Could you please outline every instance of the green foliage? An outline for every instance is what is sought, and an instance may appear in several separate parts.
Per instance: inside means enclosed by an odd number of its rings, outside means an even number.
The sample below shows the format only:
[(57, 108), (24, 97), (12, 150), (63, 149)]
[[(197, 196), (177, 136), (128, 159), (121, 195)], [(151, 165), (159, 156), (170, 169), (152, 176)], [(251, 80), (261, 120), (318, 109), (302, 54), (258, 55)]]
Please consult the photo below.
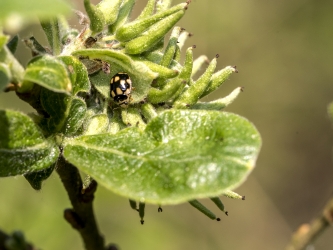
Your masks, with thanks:
[(4, 63), (0, 63), (0, 90), (3, 90), (7, 84), (8, 84), (11, 77), (11, 73), (8, 65)]
[(71, 135), (75, 133), (82, 125), (83, 121), (85, 117), (86, 109), (86, 105), (84, 101), (80, 98), (63, 94), (59, 94), (42, 88), (41, 95), (41, 103), (44, 109), (50, 117), (44, 118), (43, 121), (47, 123), (46, 131), (50, 133), (62, 133), (65, 135)]
[(20, 88), (19, 92), (24, 93), (32, 89), (33, 83), (35, 83), (52, 91), (57, 92), (67, 93), (72, 90), (72, 86), (66, 69), (62, 62), (57, 59), (53, 57), (48, 55), (38, 56), (32, 59), (27, 66), (23, 79), (24, 80)]
[(42, 186), (42, 182), (48, 178), (52, 173), (54, 169), (56, 164), (54, 163), (49, 167), (45, 169), (25, 174), (24, 176), (26, 179), (30, 184), (32, 188), (38, 191), (39, 190), (41, 190)]
[(89, 93), (90, 89), (90, 84), (87, 70), (83, 63), (75, 57), (71, 56), (60, 56), (59, 58), (66, 66), (68, 70), (69, 78), (70, 78), (71, 86), (73, 86), (72, 93), (73, 95), (77, 95), (80, 92)]
[(90, 80), (95, 88), (106, 98), (109, 98), (110, 94), (110, 80), (112, 76), (121, 71), (128, 72), (132, 78), (133, 86), (135, 90), (132, 95), (133, 101), (135, 103), (141, 101), (146, 97), (152, 82), (158, 75), (159, 70), (169, 70), (160, 67), (156, 64), (156, 68), (153, 67), (135, 59), (135, 61), (127, 55), (117, 51), (97, 49), (88, 49), (84, 50), (79, 50), (72, 53), (74, 55), (87, 56), (91, 59), (99, 59), (104, 61), (112, 65), (110, 74), (106, 74), (101, 71), (97, 73), (90, 76)]
[(226, 190), (239, 185), (253, 168), (260, 144), (260, 139), (257, 132), (247, 120), (233, 114), (210, 111), (197, 111), (172, 110), (164, 112), (150, 121), (143, 132), (134, 127), (125, 129), (114, 135), (106, 133), (98, 135), (78, 137), (74, 139), (65, 140), (64, 155), (67, 160), (87, 173), (104, 186), (117, 193), (135, 200), (158, 204), (173, 204), (187, 201), (196, 198), (210, 197), (220, 195)]
[(0, 129), (3, 133), (0, 133), (0, 176), (2, 177), (20, 175), (48, 168), (51, 164), (55, 162), (59, 154), (59, 150), (52, 139), (53, 138), (45, 139), (41, 131), (29, 117), (21, 113), (7, 110), (8, 111), (0, 111)]
[(19, 39), (17, 34), (16, 36), (15, 36), (7, 43), (7, 47), (13, 55), (15, 53), (17, 48), (18, 43)]
[(97, 33), (102, 31), (106, 23), (105, 21), (104, 14), (101, 9), (98, 8), (92, 4), (91, 4), (89, 0), (84, 0), (84, 6), (86, 10), (90, 20), (90, 28), (92, 32), (93, 35), (97, 34)]
[[(63, 17), (54, 17), (54, 10), (67, 11), (61, 1), (58, 7), (39, 16), (51, 49), (45, 48), (32, 38), (26, 40), (34, 56), (24, 69), (13, 56), (15, 41), (7, 46), (8, 37), (0, 33), (0, 89), (6, 88), (15, 90), (20, 98), (32, 105), (38, 113), (31, 118), (18, 112), (10, 111), (0, 111), (0, 129), (5, 132), (0, 135), (0, 176), (24, 175), (34, 188), (40, 190), (42, 181), (51, 174), (61, 150), (66, 160), (114, 192), (139, 202), (141, 221), (145, 202), (157, 204), (174, 204), (189, 201), (203, 211), (196, 198), (212, 198), (220, 209), (224, 209), (216, 197), (229, 192), (243, 182), (254, 167), (261, 145), (260, 135), (253, 125), (243, 117), (220, 111), (234, 100), (242, 90), (238, 87), (227, 97), (208, 103), (200, 103), (200, 98), (214, 91), (225, 82), (236, 69), (230, 65), (214, 74), (217, 63), (217, 57), (211, 60), (205, 72), (195, 81), (192, 77), (207, 59), (193, 60), (193, 47), (187, 48), (184, 63), (179, 62), (181, 50), (188, 35), (181, 27), (173, 27), (185, 14), (189, 1), (169, 8), (171, 1), (149, 1), (143, 13), (135, 20), (128, 22), (135, 1), (103, 1), (95, 6), (88, 0), (83, 1), (89, 20), (83, 14), (80, 21), (85, 27), (80, 31), (73, 31)], [(128, 95), (129, 101), (128, 107), (119, 106), (116, 99), (110, 98), (110, 79), (119, 72), (127, 73), (132, 81), (132, 93), (126, 93), (118, 87), (117, 95)], [(18, 10), (22, 15), (39, 14), (50, 1), (45, 1), (33, 12)], [(171, 36), (165, 51), (163, 47), (165, 36), (173, 28)], [(4, 18), (10, 17), (9, 9), (4, 8)]]

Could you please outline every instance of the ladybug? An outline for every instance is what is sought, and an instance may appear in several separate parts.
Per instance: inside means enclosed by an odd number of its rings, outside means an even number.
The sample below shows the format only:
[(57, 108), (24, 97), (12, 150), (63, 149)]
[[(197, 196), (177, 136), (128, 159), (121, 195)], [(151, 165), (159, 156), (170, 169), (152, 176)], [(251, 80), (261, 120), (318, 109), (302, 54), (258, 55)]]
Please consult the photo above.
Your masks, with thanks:
[(110, 95), (116, 103), (122, 107), (126, 108), (131, 100), (132, 82), (128, 74), (123, 72), (119, 72), (111, 78), (110, 85)]

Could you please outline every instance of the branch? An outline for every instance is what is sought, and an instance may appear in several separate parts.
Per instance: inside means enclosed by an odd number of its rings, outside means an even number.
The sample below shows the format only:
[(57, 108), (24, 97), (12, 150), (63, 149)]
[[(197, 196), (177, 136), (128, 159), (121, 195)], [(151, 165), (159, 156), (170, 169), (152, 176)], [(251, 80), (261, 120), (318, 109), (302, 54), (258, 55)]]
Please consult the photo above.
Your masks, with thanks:
[(97, 183), (93, 180), (90, 184), (86, 189), (83, 189), (83, 184), (78, 169), (74, 166), (69, 163), (61, 156), (58, 161), (57, 167), (57, 171), (64, 186), (68, 194), (70, 200), (73, 207), (72, 209), (66, 209), (64, 212), (64, 216), (67, 221), (79, 232), (84, 242), (85, 248), (87, 250), (105, 250), (104, 243), (104, 238), (100, 233), (94, 216), (93, 207), (92, 203), (94, 198), (94, 193), (97, 187)]
[(286, 250), (300, 250), (304, 249), (312, 242), (327, 228), (333, 223), (333, 197), (326, 205), (323, 210), (322, 214), (315, 219), (309, 224), (305, 224), (301, 225), (298, 229), (293, 235), (289, 244), (286, 248)]

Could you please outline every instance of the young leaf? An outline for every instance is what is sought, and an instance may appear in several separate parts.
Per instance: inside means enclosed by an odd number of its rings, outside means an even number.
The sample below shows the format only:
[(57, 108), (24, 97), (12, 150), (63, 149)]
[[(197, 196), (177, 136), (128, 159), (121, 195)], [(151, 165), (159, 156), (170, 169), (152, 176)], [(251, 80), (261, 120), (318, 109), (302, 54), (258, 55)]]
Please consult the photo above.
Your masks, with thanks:
[(220, 221), (220, 219), (216, 217), (216, 215), (207, 208), (201, 203), (197, 200), (193, 200), (189, 201), (190, 204), (204, 214), (208, 217), (213, 220), (217, 220)]
[(212, 110), (222, 110), (233, 102), (243, 90), (243, 88), (241, 87), (237, 87), (236, 89), (231, 92), (228, 96), (209, 102), (198, 102), (191, 107), (191, 109), (195, 109)]
[(109, 75), (108, 75), (101, 71), (98, 73), (90, 76), (91, 83), (95, 86), (98, 91), (106, 98), (110, 98), (110, 80), (112, 76), (119, 72), (125, 72), (129, 74), (132, 80), (133, 86), (136, 90), (132, 92), (133, 103), (139, 102), (145, 98), (147, 94), (150, 87), (151, 83), (158, 75), (158, 74), (154, 72), (143, 62), (139, 61), (135, 61), (126, 55), (116, 51), (101, 49), (88, 49), (84, 50), (79, 50), (73, 53), (73, 55), (87, 56), (91, 59), (99, 59), (107, 62), (112, 64), (111, 71)]
[(94, 178), (102, 185), (119, 194), (135, 200), (157, 204), (175, 204), (199, 198), (204, 198), (218, 196), (242, 183), (254, 167), (256, 159), (260, 149), (261, 143), (260, 135), (252, 124), (245, 119), (234, 114), (211, 111), (177, 110), (170, 110), (162, 113), (150, 121), (143, 133), (134, 127), (122, 130), (115, 135), (105, 134), (80, 137), (65, 141), (64, 152), (64, 157), (70, 162)]
[(123, 0), (119, 10), (116, 22), (115, 22), (111, 25), (108, 26), (108, 30), (110, 34), (114, 34), (116, 30), (124, 24), (128, 19), (131, 13), (136, 1), (134, 0)]
[(7, 44), (7, 47), (12, 54), (14, 54), (16, 50), (18, 42), (18, 35), (14, 36)]
[(107, 115), (105, 114), (98, 114), (88, 118), (86, 122), (84, 124), (84, 134), (87, 135), (91, 135), (103, 133), (107, 132), (109, 124), (109, 120)]
[(8, 65), (4, 63), (0, 63), (0, 91), (1, 91), (6, 87), (9, 82), (11, 78), (11, 73)]
[(176, 12), (170, 15), (154, 24), (140, 36), (136, 37), (125, 44), (125, 50), (127, 54), (140, 54), (146, 51), (148, 51), (162, 39), (183, 16), (185, 13), (184, 9)]
[(237, 73), (239, 71), (237, 71), (235, 66), (228, 66), (223, 69), (213, 74), (210, 80), (209, 84), (200, 98), (201, 98), (211, 93), (221, 86), (230, 76), (231, 74), (235, 72)]
[(157, 14), (148, 16), (148, 17), (142, 19), (138, 19), (129, 23), (125, 24), (117, 30), (116, 35), (117, 40), (121, 41), (122, 42), (128, 41), (132, 39), (141, 35), (142, 35), (142, 33), (153, 25), (167, 17), (179, 11), (184, 9), (187, 5), (187, 3), (181, 3), (167, 10), (160, 12)]
[(84, 0), (84, 6), (87, 13), (89, 17), (90, 21), (90, 28), (93, 33), (94, 34), (95, 34), (102, 31), (106, 23), (105, 20), (105, 16), (104, 18), (103, 12), (94, 5), (90, 3), (90, 0)]
[(41, 21), (41, 25), (44, 31), (52, 50), (54, 55), (59, 55), (61, 52), (62, 45), (61, 43), (60, 30), (59, 23), (57, 18), (53, 18), (47, 20)]
[(59, 148), (50, 140), (46, 140), (41, 132), (34, 123), (31, 118), (19, 112), (7, 110), (5, 111), (1, 110), (0, 113), (0, 130), (2, 131), (0, 134), (0, 177), (12, 176), (19, 175), (48, 168), (51, 164), (55, 162), (59, 154)]
[(148, 17), (149, 16), (153, 14), (154, 13), (155, 5), (155, 1), (157, 0), (148, 0), (148, 1), (145, 7), (141, 12), (141, 13), (137, 18), (137, 20)]
[(71, 81), (73, 90), (72, 91), (73, 95), (77, 95), (79, 92), (83, 92), (88, 93), (90, 90), (90, 84), (87, 71), (85, 66), (76, 58), (72, 56), (62, 56), (58, 58), (67, 66), (69, 77)]
[(0, 34), (0, 52), (2, 49), (6, 44), (9, 38), (10, 37), (3, 34), (2, 33), (1, 31)]
[(97, 5), (97, 9), (99, 9), (103, 14), (105, 19), (106, 25), (110, 25), (114, 23), (117, 19), (120, 8), (120, 6), (122, 2), (122, 0), (103, 0)]
[(33, 56), (34, 57), (40, 55), (50, 54), (37, 40), (34, 36), (32, 36), (28, 38), (23, 40), (26, 46), (30, 49)]
[[(5, 67), (1, 69), (6, 75), (6, 77), (11, 77), (8, 79), (10, 83), (16, 84), (21, 83), (23, 76), (24, 72), (24, 68), (22, 66), (6, 46), (1, 47), (0, 45), (0, 62), (6, 65), (5, 66)], [(9, 69), (10, 70), (10, 74), (9, 74), (5, 72)], [(7, 39), (1, 41), (5, 43), (8, 40), (5, 40)], [(0, 37), (0, 41), (3, 37), (1, 39), (1, 34)]]
[(45, 169), (29, 173), (25, 174), (24, 176), (29, 183), (33, 189), (38, 190), (36, 191), (41, 190), (42, 186), (42, 182), (46, 180), (52, 173), (54, 169), (56, 164), (54, 163), (49, 167)]
[(71, 91), (72, 87), (67, 71), (63, 63), (57, 59), (51, 56), (46, 55), (44, 56), (39, 56), (32, 59), (28, 64), (23, 78), (24, 82), (23, 81), (22, 86), (18, 92), (25, 92), (26, 86), (30, 86), (31, 82), (42, 86), (54, 92), (67, 93)]
[(58, 132), (63, 133), (66, 135), (73, 135), (81, 126), (84, 120), (86, 111), (86, 105), (84, 101), (80, 98), (66, 95), (67, 94), (53, 92), (43, 88), (40, 99), (43, 107), (50, 117), (46, 118), (49, 132)]
[(216, 67), (217, 62), (215, 57), (210, 63), (207, 69), (206, 70), (202, 75), (195, 83), (191, 85), (178, 97), (174, 103), (174, 107), (177, 108), (185, 108), (191, 106), (197, 102), (202, 94), (205, 90), (210, 81), (210, 79)]

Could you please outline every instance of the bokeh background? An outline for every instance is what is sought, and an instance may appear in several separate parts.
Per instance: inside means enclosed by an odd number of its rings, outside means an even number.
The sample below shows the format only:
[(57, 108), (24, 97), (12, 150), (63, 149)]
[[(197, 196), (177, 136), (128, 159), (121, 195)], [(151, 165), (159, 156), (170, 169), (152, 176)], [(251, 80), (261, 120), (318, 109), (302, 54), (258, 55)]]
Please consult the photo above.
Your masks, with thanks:
[[(310, 221), (320, 213), (327, 200), (332, 196), (333, 180), (332, 148), (333, 144), (332, 127), (327, 114), (327, 106), (333, 99), (333, 1), (317, 0), (272, 1), (256, 0), (249, 1), (193, 0), (180, 25), (195, 35), (186, 43), (187, 47), (196, 44), (195, 55), (206, 54), (210, 59), (219, 53), (218, 68), (236, 64), (239, 71), (218, 91), (210, 96), (211, 99), (224, 96), (238, 86), (244, 86), (245, 90), (227, 110), (241, 115), (253, 122), (262, 135), (263, 145), (255, 170), (244, 184), (235, 191), (247, 197), (245, 201), (223, 198), (224, 203), (229, 213), (228, 217), (218, 211), (210, 201), (202, 201), (221, 218), (220, 222), (212, 221), (187, 204), (164, 207), (163, 213), (158, 213), (155, 206), (147, 206), (145, 225), (140, 225), (137, 213), (130, 209), (127, 199), (117, 196), (99, 186), (95, 201), (96, 216), (107, 242), (114, 242), (122, 249), (155, 249), (164, 250), (197, 249), (204, 250), (227, 249), (284, 249), (294, 231), (301, 224)], [(71, 206), (57, 174), (53, 173), (40, 192), (33, 191), (23, 177), (5, 178), (0, 179), (0, 228), (8, 232), (19, 229), (24, 231), (28, 240), (40, 248), (49, 250), (68, 249), (83, 249), (79, 235), (63, 219), (63, 209)], [(6, 94), (0, 93), (0, 108), (10, 108), (27, 112), (33, 111), (12, 93)], [(333, 249), (333, 228), (324, 232), (314, 244), (315, 249)], [(20, 33), (22, 38), (34, 35), (46, 45), (46, 40), (39, 26), (33, 25)], [(25, 65), (29, 59), (29, 51), (21, 45), (17, 52), (21, 62)], [(137, 2), (133, 16), (137, 15), (147, 1)], [(83, 11), (82, 1), (73, 2), (74, 7)], [(73, 15), (70, 20), (76, 21)]]

